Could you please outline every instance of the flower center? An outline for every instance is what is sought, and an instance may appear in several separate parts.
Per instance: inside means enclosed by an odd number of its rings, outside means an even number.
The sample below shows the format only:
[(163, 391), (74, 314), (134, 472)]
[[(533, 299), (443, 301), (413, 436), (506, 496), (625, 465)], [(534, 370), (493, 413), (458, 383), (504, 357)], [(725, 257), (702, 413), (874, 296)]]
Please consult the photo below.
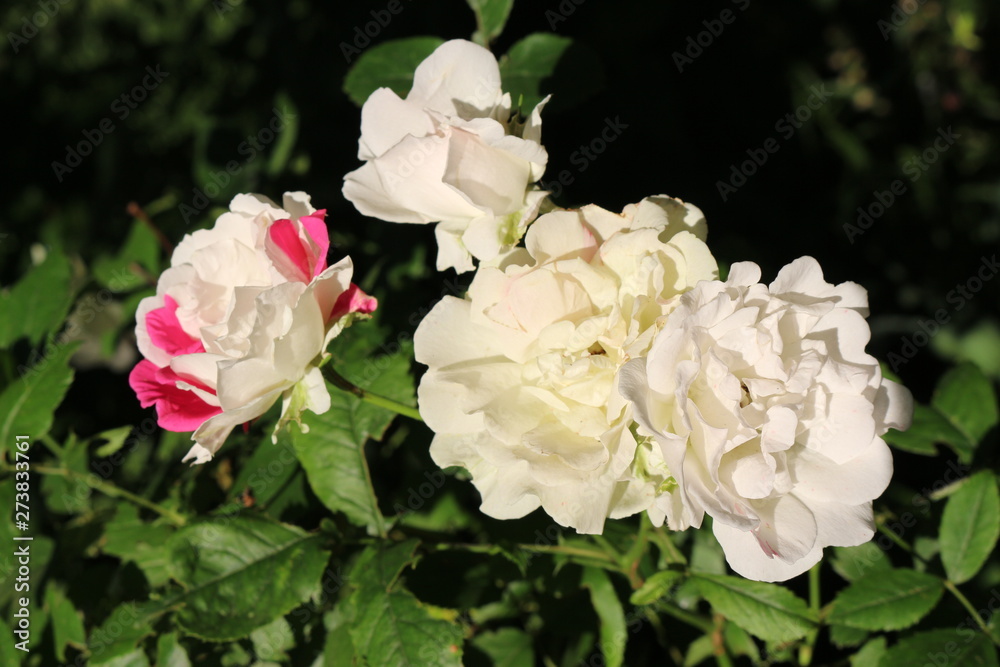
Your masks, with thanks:
[(743, 408), (747, 407), (752, 401), (752, 397), (745, 383), (741, 381), (740, 383), (742, 394), (740, 402), (740, 407)]

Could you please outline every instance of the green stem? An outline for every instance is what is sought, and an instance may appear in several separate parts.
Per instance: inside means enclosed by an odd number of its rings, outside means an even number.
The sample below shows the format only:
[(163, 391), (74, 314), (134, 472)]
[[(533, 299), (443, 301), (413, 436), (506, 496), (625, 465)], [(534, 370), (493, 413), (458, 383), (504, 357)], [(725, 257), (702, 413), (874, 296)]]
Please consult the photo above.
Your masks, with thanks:
[(895, 532), (889, 529), (884, 526), (884, 519), (881, 518), (876, 522), (878, 531), (890, 538), (893, 542), (908, 552), (913, 554), (914, 550), (913, 547), (900, 538)]
[[(820, 574), (821, 563), (816, 563), (809, 571), (809, 608), (818, 614), (821, 607), (821, 597)], [(807, 633), (805, 642), (799, 649), (799, 661), (802, 667), (808, 667), (813, 657), (815, 645), (818, 638), (819, 627)]]
[(716, 615), (715, 620), (716, 624), (711, 636), (713, 647), (713, 652), (717, 664), (721, 667), (733, 667), (733, 662), (727, 651), (723, 633), (725, 621), (723, 615)]
[(714, 632), (715, 628), (711, 620), (695, 613), (683, 609), (671, 603), (664, 601), (654, 604), (655, 609), (696, 628), (700, 630), (704, 633), (710, 635)]
[(978, 612), (968, 599), (962, 594), (955, 584), (949, 580), (945, 580), (944, 585), (965, 608), (983, 632), (995, 645), (1000, 646), (1000, 641), (990, 630), (980, 616)]
[(329, 365), (322, 365), (321, 371), (325, 379), (338, 388), (359, 398), (364, 401), (418, 421), (423, 421), (419, 411), (415, 408), (402, 403), (368, 391), (354, 384), (339, 374)]
[(45, 435), (38, 439), (38, 440), (42, 442), (57, 458), (62, 459), (64, 452), (62, 447), (49, 435)]
[(36, 465), (31, 467), (31, 471), (44, 475), (60, 476), (80, 481), (92, 488), (110, 497), (125, 499), (137, 505), (155, 512), (169, 521), (175, 526), (180, 527), (186, 525), (186, 518), (178, 513), (163, 507), (147, 499), (116, 486), (112, 483), (99, 479), (96, 475), (78, 473), (68, 469)]
[[(513, 546), (526, 551), (543, 554), (557, 554), (590, 558), (596, 560), (603, 560), (613, 564), (619, 569), (615, 558), (602, 551), (594, 551), (581, 548), (562, 545), (540, 545), (520, 543)], [(454, 549), (477, 553), (494, 553), (496, 545), (487, 544), (443, 543), (436, 545), (439, 550), (449, 550)]]
[[(687, 566), (687, 559), (673, 543), (667, 532), (663, 530), (662, 526), (652, 526), (651, 522), (649, 523), (657, 537), (656, 544), (662, 548), (665, 554), (669, 554), (670, 562)], [(643, 513), (644, 520), (648, 520), (648, 515)]]
[(609, 556), (609, 558), (621, 564), (622, 556), (611, 544), (603, 535), (596, 534), (591, 536), (595, 543), (601, 547), (604, 552)]

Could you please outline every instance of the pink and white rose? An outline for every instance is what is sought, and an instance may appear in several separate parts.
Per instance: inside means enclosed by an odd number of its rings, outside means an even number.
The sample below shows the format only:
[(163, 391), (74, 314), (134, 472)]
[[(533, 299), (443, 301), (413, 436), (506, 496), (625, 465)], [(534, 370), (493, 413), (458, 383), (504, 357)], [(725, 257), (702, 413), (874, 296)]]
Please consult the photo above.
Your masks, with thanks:
[(327, 266), (329, 243), (324, 211), (315, 210), (304, 192), (285, 193), (282, 207), (260, 195), (237, 195), (212, 228), (188, 234), (174, 250), (170, 267), (159, 278), (156, 295), (142, 300), (137, 311), (136, 338), (143, 358), (131, 372), (129, 380), (143, 407), (156, 406), (159, 426), (172, 431), (192, 431), (195, 444), (185, 458), (200, 463), (210, 460), (236, 425), (258, 418), (281, 397), (284, 409), (279, 426), (297, 418), (303, 408), (322, 414), (331, 402), (316, 362), (329, 342), (357, 314), (371, 313), (378, 304), (351, 283), (353, 267), (349, 257)]

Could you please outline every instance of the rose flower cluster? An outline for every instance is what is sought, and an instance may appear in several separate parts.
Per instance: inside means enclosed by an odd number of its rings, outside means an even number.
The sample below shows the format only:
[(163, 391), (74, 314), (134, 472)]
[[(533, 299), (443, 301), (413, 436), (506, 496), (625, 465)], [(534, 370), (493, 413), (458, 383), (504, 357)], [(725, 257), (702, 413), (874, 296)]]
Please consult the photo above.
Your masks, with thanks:
[[(855, 283), (829, 284), (816, 260), (805, 256), (782, 268), (768, 285), (753, 262), (733, 263), (724, 282), (707, 243), (707, 223), (699, 208), (666, 195), (651, 196), (616, 213), (593, 204), (570, 210), (557, 208), (538, 185), (548, 159), (541, 142), (541, 104), (527, 112), (513, 107), (492, 53), (468, 41), (445, 42), (416, 69), (412, 89), (404, 99), (385, 87), (374, 92), (362, 108), (358, 158), (365, 164), (345, 177), (343, 193), (363, 214), (395, 223), (436, 224), (438, 270), (476, 271), (464, 298), (445, 296), (419, 324), (414, 338), (416, 360), (427, 367), (418, 389), (420, 415), (435, 434), (430, 455), (440, 467), (461, 466), (470, 472), (486, 515), (501, 519), (520, 518), (540, 507), (559, 524), (583, 533), (600, 534), (606, 522), (644, 512), (653, 523), (676, 531), (701, 526), (706, 514), (733, 570), (751, 579), (779, 582), (804, 572), (821, 558), (823, 547), (860, 545), (874, 535), (872, 501), (886, 489), (892, 473), (892, 456), (881, 435), (909, 425), (913, 403), (908, 390), (882, 376), (878, 362), (864, 351), (869, 338), (866, 291)], [(330, 339), (376, 304), (351, 284), (351, 259), (327, 266), (328, 239), (323, 216), (302, 193), (290, 193), (281, 207), (259, 196), (239, 195), (213, 229), (193, 233), (177, 248), (154, 296), (142, 302), (136, 333), (144, 357), (130, 378), (143, 405), (156, 405), (163, 428), (194, 432), (191, 459), (207, 461), (234, 427), (255, 418), (282, 397), (281, 427), (305, 409), (323, 412), (330, 399), (317, 366)]]

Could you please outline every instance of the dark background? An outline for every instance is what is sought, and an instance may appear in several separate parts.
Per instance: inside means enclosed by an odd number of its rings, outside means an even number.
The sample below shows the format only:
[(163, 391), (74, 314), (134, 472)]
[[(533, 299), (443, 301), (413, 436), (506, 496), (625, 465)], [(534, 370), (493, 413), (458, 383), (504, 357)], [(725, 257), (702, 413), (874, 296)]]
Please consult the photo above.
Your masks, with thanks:
[[(955, 300), (955, 286), (967, 283), (996, 251), (1000, 234), (1000, 84), (997, 33), (1000, 4), (983, 0), (907, 2), (912, 17), (888, 2), (847, 1), (703, 3), (584, 0), (519, 1), (493, 51), (499, 56), (528, 33), (553, 30), (578, 42), (543, 87), (556, 95), (544, 115), (543, 138), (550, 157), (545, 182), (567, 169), (575, 179), (556, 200), (565, 207), (593, 202), (613, 211), (651, 194), (667, 193), (700, 206), (709, 220), (709, 244), (724, 267), (740, 259), (758, 262), (768, 282), (781, 266), (807, 253), (819, 259), (830, 282), (857, 281), (870, 291), (873, 354), (885, 361), (943, 308), (948, 324), (896, 369), (921, 402), (954, 359), (971, 357), (996, 379), (1000, 374), (997, 279), (968, 299)], [(381, 298), (380, 321), (393, 332), (412, 332), (421, 312), (441, 296), (444, 276), (435, 272), (432, 226), (395, 225), (363, 217), (340, 194), (342, 176), (355, 168), (360, 112), (341, 89), (348, 66), (341, 48), (388, 3), (201, 1), (122, 3), (51, 0), (49, 16), (29, 39), (24, 24), (46, 10), (36, 1), (7, 3), (0, 16), (6, 41), (0, 45), (0, 85), (5, 99), (0, 251), (0, 284), (9, 285), (30, 266), (33, 244), (66, 251), (87, 266), (119, 249), (134, 221), (125, 207), (135, 201), (170, 242), (211, 221), (236, 192), (262, 192), (277, 200), (285, 190), (307, 190), (318, 208), (326, 208), (337, 254), (351, 253), (363, 286)], [(61, 412), (60, 428), (85, 435), (144, 419), (122, 371), (99, 368), (80, 373)], [(417, 35), (469, 38), (476, 24), (463, 0), (428, 2), (402, 0), (404, 8), (372, 43)], [(275, 106), (295, 109), (298, 122), (246, 164), (241, 142), (270, 122)], [(897, 479), (914, 489), (941, 476), (940, 462), (896, 452)], [(779, 148), (724, 202), (717, 184), (773, 137)], [(115, 127), (73, 171), (57, 177), (52, 166), (108, 117)], [(190, 224), (182, 214), (230, 160), (241, 160), (240, 172)], [(859, 207), (867, 208), (898, 179), (907, 188), (863, 234), (850, 238), (844, 225), (857, 224)], [(628, 126), (583, 172), (572, 154), (599, 135), (609, 118)], [(148, 66), (170, 73), (125, 119), (114, 101), (141, 82)], [(791, 137), (775, 128), (820, 86), (831, 95)], [(957, 139), (913, 182), (913, 160), (950, 128)], [(716, 36), (706, 26), (726, 9), (736, 18)], [(118, 329), (127, 340), (132, 323), (126, 310)], [(675, 56), (695, 55), (679, 72)], [(95, 289), (81, 268), (81, 289)], [(689, 45), (702, 36), (701, 53)]]
[[(967, 346), (964, 353), (986, 357), (996, 344), (996, 281), (958, 310), (946, 294), (976, 273), (982, 255), (995, 251), (1000, 230), (998, 51), (994, 35), (1000, 6), (986, 1), (911, 4), (896, 29), (890, 3), (824, 1), (690, 5), (633, 1), (517, 2), (507, 29), (493, 48), (498, 55), (528, 33), (552, 29), (579, 42), (545, 86), (556, 95), (544, 118), (544, 141), (550, 156), (546, 182), (568, 168), (575, 179), (557, 199), (565, 206), (594, 202), (614, 211), (649, 194), (666, 193), (699, 205), (708, 217), (712, 249), (723, 264), (749, 259), (760, 263), (767, 281), (782, 265), (805, 253), (818, 258), (831, 281), (855, 280), (870, 290), (874, 352), (884, 358), (939, 308), (946, 308), (956, 336), (978, 327), (984, 344)], [(124, 207), (137, 201), (172, 242), (191, 229), (180, 212), (229, 160), (246, 160), (237, 149), (248, 135), (267, 125), (277, 104), (298, 110), (298, 129), (288, 159), (271, 165), (278, 140), (265, 147), (211, 203), (223, 207), (236, 191), (259, 191), (278, 199), (285, 189), (306, 189), (317, 206), (329, 209), (331, 225), (362, 272), (410, 258), (415, 244), (426, 246), (422, 269), (411, 268), (403, 293), (394, 293), (386, 303), (410, 313), (407, 303), (432, 299), (440, 292), (431, 229), (393, 225), (360, 216), (339, 193), (342, 175), (355, 168), (359, 111), (340, 89), (348, 66), (340, 48), (387, 3), (255, 2), (88, 3), (69, 1), (14, 52), (10, 34), (25, 34), (22, 18), (41, 11), (38, 2), (13, 2), (2, 15), (8, 42), (0, 52), (7, 123), (1, 227), (10, 234), (0, 244), (3, 283), (8, 284), (27, 267), (32, 242), (63, 248), (87, 261), (119, 247), (132, 221)], [(423, 3), (402, 0), (404, 8), (372, 43), (418, 34), (468, 38), (476, 24), (462, 0)], [(925, 399), (942, 367), (934, 350), (924, 349), (899, 369), (904, 380)], [(897, 178), (907, 186), (905, 193), (852, 244), (845, 229)], [(52, 166), (107, 117), (116, 126), (79, 166), (57, 179)], [(772, 137), (780, 148), (724, 202), (717, 184)], [(584, 172), (570, 157), (599, 134), (610, 117), (628, 126)], [(932, 145), (939, 129), (951, 128), (959, 138), (913, 183), (905, 161)], [(141, 81), (148, 65), (170, 74), (123, 120), (114, 101)], [(806, 102), (818, 84), (833, 94), (789, 139), (774, 126)], [(727, 9), (736, 17), (698, 55), (687, 39), (709, 41), (706, 25)], [(931, 348), (960, 346), (950, 335), (932, 340)], [(697, 55), (679, 71), (675, 60), (686, 51)], [(196, 225), (212, 221), (208, 211), (191, 221)]]

